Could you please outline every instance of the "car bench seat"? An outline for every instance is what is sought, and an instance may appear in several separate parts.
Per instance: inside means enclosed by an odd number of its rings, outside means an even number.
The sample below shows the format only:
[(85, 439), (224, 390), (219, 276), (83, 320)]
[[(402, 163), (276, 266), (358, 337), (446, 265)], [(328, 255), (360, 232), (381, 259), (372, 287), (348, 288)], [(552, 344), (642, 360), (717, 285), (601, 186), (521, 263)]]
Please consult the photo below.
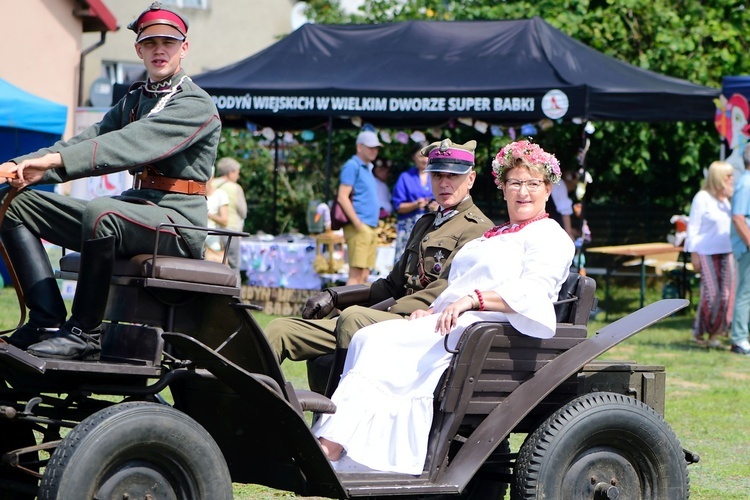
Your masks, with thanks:
[[(241, 295), (239, 274), (222, 263), (186, 258), (158, 255), (159, 237), (162, 229), (167, 228), (203, 231), (207, 233), (229, 237), (241, 237), (249, 234), (232, 231), (162, 223), (155, 232), (154, 253), (137, 255), (129, 258), (119, 258), (115, 261), (105, 316), (105, 327), (102, 337), (101, 360), (143, 363), (153, 366), (160, 363), (163, 345), (161, 333), (165, 331), (176, 331), (199, 338), (208, 345), (215, 346), (226, 340), (228, 324), (215, 320), (217, 308), (226, 307), (227, 299)], [(62, 279), (77, 280), (81, 259), (80, 253), (70, 251), (60, 259), (60, 269), (56, 276)]]
[[(239, 277), (237, 273), (224, 264), (203, 260), (146, 254), (116, 259), (110, 287), (110, 293), (104, 319), (109, 322), (102, 339), (102, 360), (159, 364), (162, 352), (161, 331), (175, 331), (177, 322), (185, 323), (185, 309), (201, 309), (189, 306), (191, 302), (205, 301), (207, 297), (231, 297), (240, 295)], [(70, 251), (60, 259), (60, 269), (57, 275), (60, 279), (76, 280), (80, 266), (80, 253)], [(196, 324), (201, 324), (197, 317), (191, 316)], [(134, 324), (147, 325), (152, 328), (145, 328)]]
[[(200, 291), (224, 295), (236, 295), (239, 290), (238, 274), (223, 263), (196, 259), (157, 255), (154, 259), (153, 254), (142, 254), (129, 258), (120, 258), (115, 260), (112, 282), (114, 284), (181, 290)], [(76, 279), (80, 266), (80, 252), (69, 252), (60, 259), (60, 270), (58, 276), (63, 279)]]
[[(447, 455), (448, 448), (434, 449), (437, 442), (446, 447), (454, 435), (467, 435), (512, 392), (559, 354), (573, 347), (587, 338), (587, 323), (596, 301), (595, 297), (596, 283), (592, 278), (571, 273), (561, 289), (555, 307), (558, 324), (554, 338), (540, 339), (521, 334), (506, 322), (479, 322), (468, 327), (461, 336), (450, 364), (436, 392), (435, 417), (432, 428), (428, 456), (438, 459)], [(569, 380), (536, 406), (516, 428), (515, 432), (526, 432), (536, 428), (536, 424), (577, 394), (578, 385), (575, 380)]]

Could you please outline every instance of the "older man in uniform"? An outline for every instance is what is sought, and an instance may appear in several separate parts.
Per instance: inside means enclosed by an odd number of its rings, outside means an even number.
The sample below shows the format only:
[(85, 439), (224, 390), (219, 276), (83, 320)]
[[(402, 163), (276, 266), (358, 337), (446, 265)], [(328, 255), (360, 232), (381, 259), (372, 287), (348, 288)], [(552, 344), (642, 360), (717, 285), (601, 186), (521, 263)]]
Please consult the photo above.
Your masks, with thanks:
[[(268, 324), (265, 333), (280, 362), (287, 358), (297, 361), (315, 358), (331, 352), (338, 346), (334, 372), (342, 367), (345, 351), (354, 333), (364, 326), (391, 319), (402, 319), (418, 309), (426, 309), (445, 288), (453, 256), (467, 242), (480, 236), (492, 226), (492, 222), (473, 202), (469, 192), (475, 181), (474, 160), (475, 140), (462, 145), (454, 145), (448, 139), (426, 146), (421, 153), (430, 159), (426, 170), (431, 173), (432, 191), (441, 209), (424, 215), (414, 225), (404, 253), (388, 276), (375, 281), (371, 286), (359, 284), (326, 289), (309, 299), (303, 312), (303, 318), (279, 318)], [(322, 319), (336, 308), (344, 310), (339, 317)], [(386, 310), (376, 305), (392, 302)]]
[[(149, 80), (136, 85), (99, 122), (72, 138), (0, 165), (0, 172), (15, 173), (17, 178), (9, 181), (13, 187), (20, 189), (35, 183), (52, 183), (128, 170), (137, 175), (135, 186), (116, 197), (106, 197), (85, 201), (37, 190), (22, 189), (11, 202), (0, 230), (0, 236), (15, 266), (29, 310), (29, 321), (10, 336), (7, 341), (37, 356), (65, 359), (87, 359), (99, 353), (98, 336), (107, 300), (115, 256), (128, 256), (152, 252), (157, 228), (162, 223), (203, 226), (208, 222), (204, 183), (210, 178), (220, 138), (221, 125), (217, 110), (210, 96), (194, 84), (181, 68), (181, 61), (188, 52), (188, 22), (180, 15), (155, 3), (128, 26), (136, 33), (135, 52), (143, 60)], [(69, 249), (81, 251), (81, 266), (70, 318), (66, 321), (67, 313), (40, 238)], [(183, 257), (201, 258), (205, 239), (204, 232), (160, 228), (159, 253)]]

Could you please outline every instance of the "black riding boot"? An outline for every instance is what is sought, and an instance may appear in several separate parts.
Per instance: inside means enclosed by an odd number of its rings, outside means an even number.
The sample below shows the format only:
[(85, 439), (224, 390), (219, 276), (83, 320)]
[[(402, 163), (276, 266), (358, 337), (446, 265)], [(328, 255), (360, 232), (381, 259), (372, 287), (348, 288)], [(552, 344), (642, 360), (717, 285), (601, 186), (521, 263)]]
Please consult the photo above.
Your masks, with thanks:
[(36, 356), (63, 359), (87, 359), (99, 354), (101, 326), (108, 298), (109, 288), (114, 266), (115, 236), (108, 237), (89, 240), (84, 242), (81, 254), (81, 262), (75, 296), (73, 301), (71, 317), (52, 338), (29, 347), (28, 352)]
[(40, 240), (23, 224), (12, 228), (0, 230), (0, 236), (11, 260), (29, 312), (29, 321), (9, 336), (2, 338), (10, 344), (25, 350), (31, 345), (44, 340), (54, 334), (65, 320), (67, 312), (51, 267), (48, 256)]

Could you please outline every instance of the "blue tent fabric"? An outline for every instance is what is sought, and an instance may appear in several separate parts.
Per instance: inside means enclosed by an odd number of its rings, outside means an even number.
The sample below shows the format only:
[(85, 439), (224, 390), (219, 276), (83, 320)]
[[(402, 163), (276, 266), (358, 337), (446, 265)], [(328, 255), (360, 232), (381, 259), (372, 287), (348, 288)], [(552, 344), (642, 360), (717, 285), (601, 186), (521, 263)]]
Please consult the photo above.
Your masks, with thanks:
[(4, 80), (0, 78), (0, 127), (15, 128), (37, 132), (49, 133), (60, 136), (64, 133), (67, 117), (67, 106), (38, 97), (10, 84)]
[(750, 101), (750, 76), (726, 76), (722, 78), (722, 94), (727, 97), (732, 95), (738, 93), (744, 96)]
[[(12, 85), (0, 78), (0, 163), (51, 145), (62, 137), (65, 130), (67, 118), (67, 106), (41, 98)], [(0, 261), (0, 275), (5, 283), (10, 283), (10, 277), (4, 262)], [(53, 185), (37, 186), (35, 189), (52, 190)]]

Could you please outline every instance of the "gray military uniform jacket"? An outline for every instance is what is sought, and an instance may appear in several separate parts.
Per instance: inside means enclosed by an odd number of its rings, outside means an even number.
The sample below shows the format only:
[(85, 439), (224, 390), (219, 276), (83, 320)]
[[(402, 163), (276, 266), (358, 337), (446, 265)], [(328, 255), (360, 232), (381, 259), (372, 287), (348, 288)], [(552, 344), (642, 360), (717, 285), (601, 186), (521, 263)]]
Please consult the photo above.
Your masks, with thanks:
[(457, 206), (457, 214), (437, 227), (434, 227), (436, 212), (426, 213), (416, 223), (412, 231), (404, 253), (387, 277), (376, 281), (372, 285), (370, 295), (370, 303), (375, 304), (390, 297), (397, 298), (396, 304), (389, 309), (394, 314), (408, 315), (418, 309), (426, 309), (446, 287), (451, 263), (457, 250), (470, 240), (480, 237), (493, 226), (492, 222), (473, 202), (470, 195)]
[[(206, 182), (210, 178), (220, 138), (221, 124), (217, 109), (211, 97), (181, 71), (172, 77), (169, 92), (150, 93), (142, 85), (132, 90), (107, 112), (100, 122), (91, 126), (68, 141), (59, 141), (50, 147), (13, 160), (17, 163), (26, 158), (57, 152), (62, 156), (64, 168), (47, 170), (42, 183), (58, 183), (80, 178), (102, 175), (127, 170), (136, 173), (149, 164), (166, 177)], [(176, 211), (192, 225), (205, 226), (207, 222), (207, 207), (205, 197), (150, 189), (134, 190), (124, 191), (118, 198), (153, 204)], [(205, 233), (183, 230), (183, 235), (194, 257), (202, 256)]]

